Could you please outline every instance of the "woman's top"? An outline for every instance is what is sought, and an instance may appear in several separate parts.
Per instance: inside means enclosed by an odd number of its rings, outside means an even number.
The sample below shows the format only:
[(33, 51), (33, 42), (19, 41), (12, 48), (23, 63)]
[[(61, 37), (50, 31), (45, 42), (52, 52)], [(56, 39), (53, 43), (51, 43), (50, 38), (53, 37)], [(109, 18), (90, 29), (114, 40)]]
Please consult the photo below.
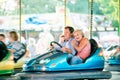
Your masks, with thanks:
[(83, 41), (87, 41), (84, 39), (87, 39), (88, 40), (87, 43), (82, 50), (77, 53), (77, 57), (78, 56), (84, 60), (90, 55), (91, 50), (91, 46), (89, 40), (87, 38), (84, 38), (80, 41), (79, 46), (80, 48), (82, 44), (83, 45), (85, 42)]

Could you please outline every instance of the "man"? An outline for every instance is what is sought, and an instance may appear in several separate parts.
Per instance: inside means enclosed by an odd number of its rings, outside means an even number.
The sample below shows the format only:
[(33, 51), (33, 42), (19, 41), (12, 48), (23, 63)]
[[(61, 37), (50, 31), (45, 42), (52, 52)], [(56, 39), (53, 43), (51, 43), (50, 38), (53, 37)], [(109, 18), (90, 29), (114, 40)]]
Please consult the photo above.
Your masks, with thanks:
[(6, 43), (5, 36), (4, 34), (0, 34), (0, 41), (4, 42), (5, 43)]
[(62, 43), (63, 47), (62, 46), (61, 51), (71, 53), (69, 54), (75, 55), (76, 51), (74, 47), (72, 46), (71, 41), (74, 39), (73, 36), (74, 29), (72, 27), (68, 26), (67, 25), (64, 29), (64, 38), (65, 40), (63, 44)]
[(76, 54), (76, 50), (75, 49), (71, 43), (72, 40), (74, 39), (73, 36), (74, 29), (70, 26), (66, 26), (64, 29), (64, 35), (63, 33), (64, 37), (64, 42), (60, 43), (62, 46), (62, 48), (58, 47), (54, 47), (58, 50), (60, 50), (65, 53), (66, 52), (71, 54), (74, 55)]

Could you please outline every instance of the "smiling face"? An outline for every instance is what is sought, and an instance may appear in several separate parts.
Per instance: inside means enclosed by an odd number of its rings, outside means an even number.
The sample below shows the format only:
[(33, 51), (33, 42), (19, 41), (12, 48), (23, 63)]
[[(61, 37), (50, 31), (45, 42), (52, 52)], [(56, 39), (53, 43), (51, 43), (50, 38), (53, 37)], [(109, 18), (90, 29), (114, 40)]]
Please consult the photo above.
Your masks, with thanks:
[(83, 32), (81, 30), (77, 30), (74, 32), (74, 36), (77, 41), (81, 41), (81, 40), (84, 36)]

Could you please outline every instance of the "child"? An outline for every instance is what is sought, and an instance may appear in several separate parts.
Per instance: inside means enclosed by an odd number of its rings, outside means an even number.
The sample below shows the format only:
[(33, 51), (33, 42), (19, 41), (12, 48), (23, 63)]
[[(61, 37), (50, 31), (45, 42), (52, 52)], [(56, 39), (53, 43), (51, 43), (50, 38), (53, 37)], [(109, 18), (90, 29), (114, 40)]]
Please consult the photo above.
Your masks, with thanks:
[(62, 42), (63, 44), (65, 40), (64, 38), (64, 35), (61, 35), (60, 38), (59, 42), (62, 46)]

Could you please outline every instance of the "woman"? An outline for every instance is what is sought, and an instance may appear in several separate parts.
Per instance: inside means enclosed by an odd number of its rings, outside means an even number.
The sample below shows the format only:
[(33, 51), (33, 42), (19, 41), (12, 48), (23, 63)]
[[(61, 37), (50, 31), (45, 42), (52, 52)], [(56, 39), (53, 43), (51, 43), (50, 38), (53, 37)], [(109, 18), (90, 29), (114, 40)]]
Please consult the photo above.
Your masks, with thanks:
[[(75, 30), (73, 34), (75, 38), (76, 39), (72, 41), (72, 44), (77, 51), (77, 54), (71, 58), (70, 64), (77, 64), (82, 63), (82, 61), (86, 59), (90, 54), (91, 49), (90, 51), (91, 48), (90, 43), (88, 39), (84, 37), (84, 33), (80, 30), (76, 30), (76, 32)], [(78, 44), (75, 42), (78, 41)]]
[(25, 53), (26, 51), (25, 45), (24, 47), (24, 44), (20, 43), (18, 40), (18, 36), (16, 32), (15, 31), (11, 31), (9, 34), (9, 40), (10, 42), (7, 46), (10, 52), (13, 53), (14, 58), (13, 58), (16, 63)]

